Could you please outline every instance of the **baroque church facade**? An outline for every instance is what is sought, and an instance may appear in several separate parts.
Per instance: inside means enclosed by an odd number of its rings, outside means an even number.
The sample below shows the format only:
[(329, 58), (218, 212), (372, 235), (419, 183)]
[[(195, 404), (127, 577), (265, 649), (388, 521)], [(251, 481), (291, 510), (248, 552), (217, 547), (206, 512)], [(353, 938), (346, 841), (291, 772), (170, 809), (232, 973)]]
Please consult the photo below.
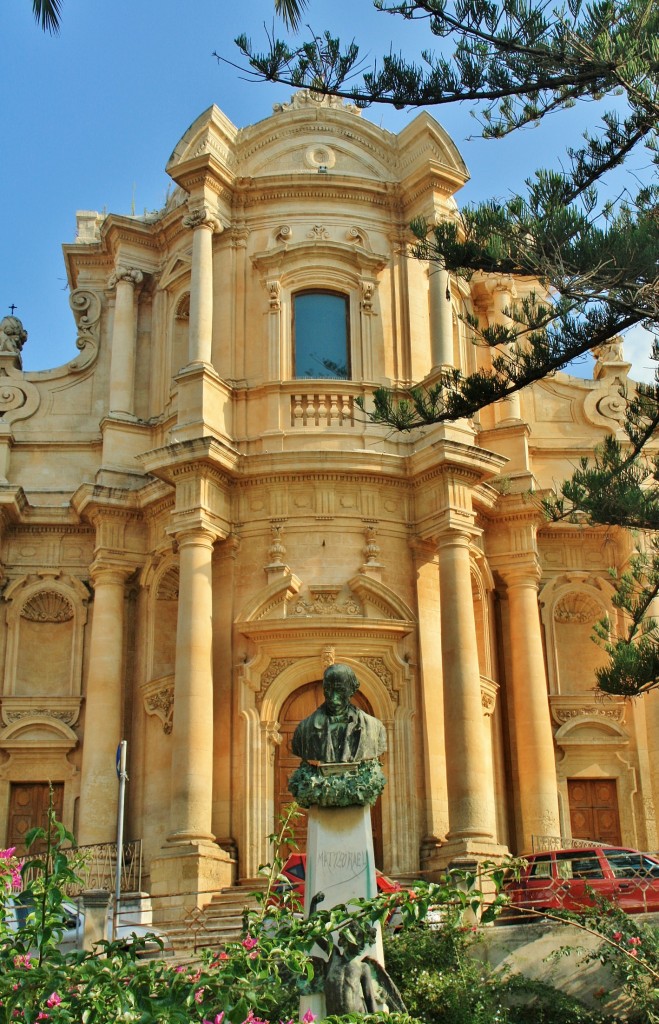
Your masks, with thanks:
[(387, 786), (374, 815), (376, 849), (384, 871), (408, 877), (437, 871), (455, 861), (515, 853), (579, 837), (649, 849), (657, 847), (655, 809), (659, 800), (659, 698), (601, 700), (593, 690), (602, 652), (590, 639), (593, 623), (608, 615), (619, 628), (610, 571), (623, 569), (635, 545), (626, 532), (544, 522), (537, 500), (610, 433), (620, 437), (628, 366), (617, 343), (597, 352), (592, 381), (558, 374), (471, 419), (401, 435), (370, 422), (357, 405), (377, 386), (432, 380), (442, 366), (486, 367), (490, 352), (473, 344), (463, 316), (498, 323), (534, 283), (480, 275), (465, 283), (407, 256), (410, 221), (455, 217), (457, 192), (469, 175), (456, 146), (430, 114), (420, 113), (397, 136), (377, 127), (348, 105), (299, 92), (264, 120), (240, 131), (213, 105), (185, 131), (166, 168), (177, 187), (163, 210), (141, 217), (79, 212), (77, 242), (63, 246), (79, 354), (64, 366), (36, 373), (21, 371), (22, 323), (12, 316), (0, 323), (0, 657), (2, 669), (0, 764), (0, 842), (15, 845), (40, 818), (52, 782), (59, 814), (83, 845), (114, 841), (118, 798), (114, 753), (121, 738), (129, 741), (127, 837), (142, 839), (145, 884), (154, 896), (201, 893), (255, 877), (287, 794), (292, 730), (317, 704), (322, 670), (335, 660), (352, 666), (360, 681), (359, 701), (387, 728)]

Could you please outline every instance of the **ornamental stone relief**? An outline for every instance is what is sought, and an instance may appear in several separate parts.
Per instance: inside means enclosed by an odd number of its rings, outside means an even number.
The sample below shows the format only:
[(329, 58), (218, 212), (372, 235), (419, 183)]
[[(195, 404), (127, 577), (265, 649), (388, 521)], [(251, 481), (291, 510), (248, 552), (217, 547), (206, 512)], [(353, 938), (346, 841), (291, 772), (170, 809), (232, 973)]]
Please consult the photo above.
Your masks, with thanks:
[(613, 721), (622, 722), (624, 719), (624, 708), (620, 707), (605, 707), (597, 704), (569, 707), (552, 708), (552, 712), (556, 721), (562, 724), (577, 718), (584, 717), (599, 717)]
[(174, 702), (174, 685), (173, 680), (163, 684), (161, 679), (144, 687), (144, 706), (147, 714), (155, 716), (161, 721), (164, 734), (168, 735), (172, 733)]
[(591, 624), (602, 618), (605, 613), (603, 607), (587, 594), (578, 591), (566, 595), (559, 599), (554, 608), (554, 618), (556, 622), (574, 624)]
[(21, 617), (31, 622), (58, 623), (69, 621), (74, 615), (73, 607), (66, 597), (57, 591), (44, 590), (35, 594), (25, 603), (20, 612)]
[(364, 613), (357, 601), (351, 597), (342, 601), (338, 600), (338, 591), (312, 593), (311, 601), (299, 596), (289, 613), (290, 616), (360, 616)]
[(259, 690), (256, 692), (255, 699), (259, 708), (269, 687), (280, 674), (287, 668), (294, 663), (296, 659), (292, 658), (273, 658), (266, 669), (261, 675)]
[(393, 703), (398, 704), (400, 699), (400, 695), (398, 691), (394, 686), (394, 679), (393, 674), (387, 667), (383, 658), (379, 657), (363, 657), (359, 659), (361, 663), (368, 667), (380, 680), (386, 688)]

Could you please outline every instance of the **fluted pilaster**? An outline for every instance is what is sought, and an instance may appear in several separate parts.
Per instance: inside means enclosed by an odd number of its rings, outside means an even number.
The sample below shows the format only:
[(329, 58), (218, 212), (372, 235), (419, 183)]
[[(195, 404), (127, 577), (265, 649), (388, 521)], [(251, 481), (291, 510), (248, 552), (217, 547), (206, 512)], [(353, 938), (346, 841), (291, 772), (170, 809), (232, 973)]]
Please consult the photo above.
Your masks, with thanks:
[(212, 563), (214, 534), (202, 528), (195, 528), (177, 535), (179, 550), (179, 592), (175, 673), (175, 698), (172, 735), (172, 797), (170, 842), (209, 841), (214, 838), (211, 831), (213, 764), (212, 585)]
[(183, 221), (184, 225), (193, 229), (190, 305), (189, 348), (189, 363), (201, 362), (210, 364), (212, 359), (213, 292), (212, 237), (214, 232), (222, 230), (220, 223), (206, 208), (193, 210)]
[(429, 265), (429, 301), (430, 323), (431, 361), (433, 369), (445, 366), (455, 366), (455, 360), (453, 338), (453, 313), (450, 289), (450, 279), (447, 271), (435, 265)]
[(494, 799), (492, 763), (481, 699), (480, 674), (470, 568), (470, 534), (452, 529), (438, 536), (442, 655), (444, 682), (444, 712), (449, 823), (448, 840), (475, 840), (494, 842)]
[(115, 763), (116, 749), (121, 739), (124, 657), (125, 583), (133, 568), (95, 562), (92, 566), (92, 582), (94, 590), (93, 612), (85, 706), (78, 841), (82, 844), (112, 842), (116, 834), (118, 791)]
[(110, 377), (110, 412), (134, 416), (134, 398), (136, 343), (135, 287), (143, 281), (143, 273), (138, 269), (119, 264), (108, 282), (110, 288), (116, 288), (112, 342)]
[(533, 835), (560, 835), (555, 757), (548, 696), (548, 691), (537, 596), (537, 590), (540, 574), (537, 564), (533, 562), (507, 570), (499, 570), (506, 584), (509, 607), (511, 686), (509, 691), (512, 695), (516, 757), (519, 814), (520, 818), (518, 832), (521, 852), (531, 852)]

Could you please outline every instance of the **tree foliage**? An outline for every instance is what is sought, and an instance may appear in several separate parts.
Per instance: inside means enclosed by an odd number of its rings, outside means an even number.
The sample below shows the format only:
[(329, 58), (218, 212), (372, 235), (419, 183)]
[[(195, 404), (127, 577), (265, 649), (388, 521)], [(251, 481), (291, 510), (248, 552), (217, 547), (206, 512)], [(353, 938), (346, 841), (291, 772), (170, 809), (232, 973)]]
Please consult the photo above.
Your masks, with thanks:
[[(561, 5), (541, 0), (374, 0), (375, 9), (407, 21), (426, 21), (429, 42), (416, 61), (392, 50), (367, 67), (355, 40), (345, 44), (325, 31), (300, 42), (271, 39), (269, 49), (260, 53), (244, 35), (236, 41), (254, 76), (344, 97), (363, 107), (382, 102), (401, 108), (469, 102), (484, 138), (497, 139), (538, 124), (544, 117), (583, 102), (594, 102), (599, 121), (575, 147), (566, 149), (560, 168), (539, 168), (518, 196), (478, 204), (436, 225), (414, 222), (411, 254), (463, 278), (491, 274), (537, 281), (537, 289), (504, 311), (504, 322), (483, 328), (475, 317), (466, 317), (480, 351), (477, 372), (465, 375), (460, 368), (445, 367), (426, 382), (376, 390), (371, 418), (403, 431), (468, 416), (544, 377), (638, 325), (659, 331), (659, 187), (657, 183), (659, 107), (659, 4), (654, 0), (567, 0)], [(610, 692), (634, 694), (659, 684), (659, 629), (653, 628), (651, 601), (659, 585), (659, 554), (655, 545), (659, 505), (658, 468), (651, 454), (659, 421), (659, 377), (653, 385), (639, 385), (628, 400), (627, 442), (608, 437), (593, 461), (584, 462), (546, 510), (552, 518), (630, 527), (642, 532), (642, 549), (618, 584), (618, 598), (631, 626), (623, 637), (611, 636), (608, 624), (600, 629), (600, 640), (612, 656), (611, 666), (600, 673), (599, 684)], [(602, 201), (601, 188), (634, 155), (636, 165), (617, 189), (615, 200)]]
[(63, 0), (33, 0), (33, 11), (35, 19), (43, 30), (56, 35), (60, 30), (61, 10)]

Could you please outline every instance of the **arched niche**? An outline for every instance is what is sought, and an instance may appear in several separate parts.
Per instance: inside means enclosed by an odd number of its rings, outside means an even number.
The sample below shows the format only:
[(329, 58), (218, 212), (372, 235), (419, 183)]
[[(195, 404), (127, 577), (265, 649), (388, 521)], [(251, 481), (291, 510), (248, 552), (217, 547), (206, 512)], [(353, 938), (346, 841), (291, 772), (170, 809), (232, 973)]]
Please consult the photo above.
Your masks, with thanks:
[(615, 613), (612, 603), (614, 591), (610, 583), (600, 577), (583, 573), (569, 573), (549, 582), (540, 593), (540, 606), (547, 644), (547, 659), (550, 694), (559, 696), (584, 695), (593, 691), (596, 686), (596, 669), (606, 663), (606, 653), (592, 640), (594, 623), (607, 617), (614, 619)]
[(562, 824), (561, 832), (567, 843), (571, 834), (568, 782), (577, 779), (615, 780), (622, 842), (625, 846), (643, 847), (644, 835), (641, 818), (637, 816), (638, 781), (629, 736), (624, 726), (624, 709), (614, 706), (601, 705), (594, 708), (583, 708), (584, 713), (571, 716), (556, 731), (556, 743), (561, 753), (557, 761), (557, 778)]
[(289, 577), (264, 588), (259, 598), (253, 598), (234, 627), (249, 651), (237, 668), (239, 695), (238, 709), (245, 728), (240, 746), (242, 786), (235, 796), (241, 878), (252, 878), (267, 857), (265, 837), (274, 830), (274, 767), (276, 746), (281, 742), (279, 715), (285, 702), (297, 689), (322, 677), (326, 665), (337, 661), (351, 666), (360, 681), (360, 688), (376, 715), (386, 727), (388, 742), (388, 784), (382, 796), (384, 867), (391, 874), (418, 870), (419, 838), (416, 803), (410, 799), (410, 780), (416, 778), (412, 722), (415, 711), (415, 690), (412, 670), (401, 649), (405, 639), (415, 628), (413, 617), (402, 601), (379, 582), (361, 575), (348, 583), (360, 613), (286, 616), (287, 603), (301, 588), (300, 581)]
[(89, 593), (80, 581), (63, 574), (45, 574), (22, 578), (12, 583), (5, 591), (7, 634), (3, 696), (32, 700), (67, 698), (79, 698), (81, 693), (83, 645)]

